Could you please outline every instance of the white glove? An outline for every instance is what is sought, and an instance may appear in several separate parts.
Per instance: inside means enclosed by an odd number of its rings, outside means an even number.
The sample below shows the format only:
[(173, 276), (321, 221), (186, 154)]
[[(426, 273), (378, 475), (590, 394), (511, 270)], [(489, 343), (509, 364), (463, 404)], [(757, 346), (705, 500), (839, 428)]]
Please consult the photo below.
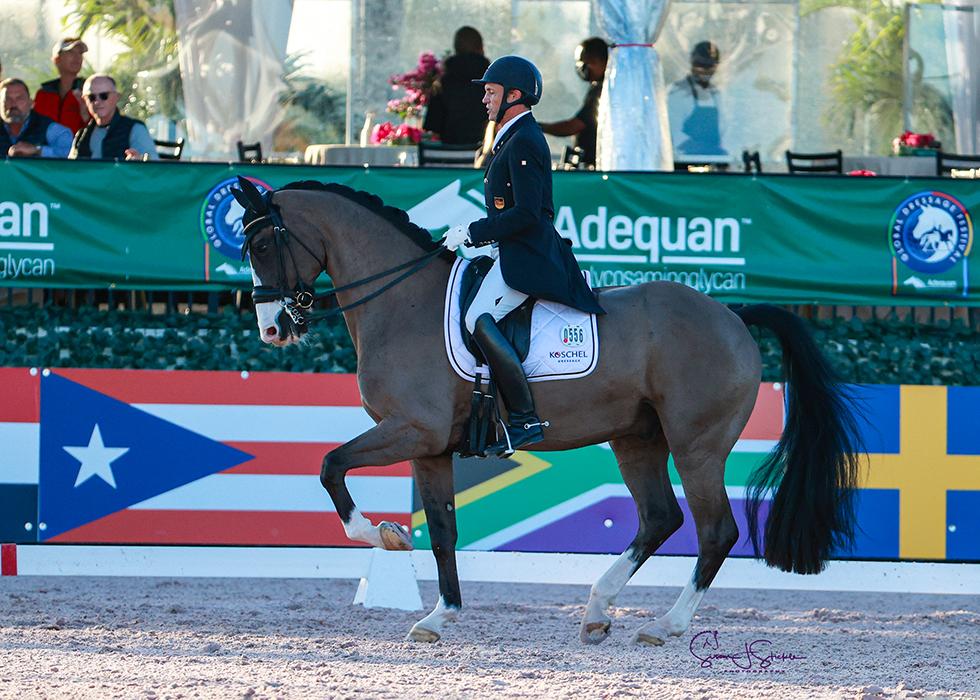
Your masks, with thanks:
[(470, 243), (468, 229), (468, 225), (457, 225), (452, 227), (448, 230), (442, 243), (444, 247), (451, 251), (456, 251), (461, 245)]

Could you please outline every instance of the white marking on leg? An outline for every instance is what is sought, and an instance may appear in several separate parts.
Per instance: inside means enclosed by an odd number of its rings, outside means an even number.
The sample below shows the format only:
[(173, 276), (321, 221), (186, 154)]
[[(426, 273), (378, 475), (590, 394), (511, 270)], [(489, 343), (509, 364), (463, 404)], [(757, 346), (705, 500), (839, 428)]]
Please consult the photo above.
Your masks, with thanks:
[[(447, 605), (444, 598), (440, 595), (437, 605), (431, 613), (415, 624), (410, 632), (409, 636), (419, 641), (436, 641), (441, 637), (445, 623), (456, 621), (460, 608)], [(434, 633), (435, 639), (424, 633)]]
[(383, 547), (382, 541), (377, 527), (368, 519), (364, 516), (355, 508), (352, 512), (349, 520), (343, 523), (345, 532), (349, 539), (357, 541), (365, 542), (375, 547)]
[(631, 557), (633, 553), (632, 547), (620, 555), (614, 563), (592, 586), (586, 615), (588, 619), (588, 611), (594, 608), (601, 613), (614, 603), (616, 597), (629, 581), (636, 563)]
[(631, 547), (617, 558), (613, 565), (593, 584), (580, 631), (580, 637), (583, 642), (592, 644), (601, 642), (608, 636), (611, 623), (606, 611), (615, 601), (616, 596), (621, 592), (634, 572), (636, 563), (632, 556), (634, 549)]
[(684, 633), (689, 627), (696, 611), (707, 589), (696, 590), (693, 578), (686, 585), (673, 607), (666, 614), (659, 619), (669, 635), (678, 636)]
[(640, 627), (634, 637), (634, 641), (661, 646), (669, 636), (679, 636), (686, 632), (692, 621), (695, 613), (707, 589), (696, 590), (693, 575), (672, 608), (664, 615), (651, 622)]

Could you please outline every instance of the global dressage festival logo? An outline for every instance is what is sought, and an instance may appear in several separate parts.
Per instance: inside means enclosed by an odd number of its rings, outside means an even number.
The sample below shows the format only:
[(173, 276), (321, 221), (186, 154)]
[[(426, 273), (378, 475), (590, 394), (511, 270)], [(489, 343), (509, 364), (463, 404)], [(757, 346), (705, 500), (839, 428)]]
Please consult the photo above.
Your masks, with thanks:
[[(237, 177), (230, 177), (215, 185), (208, 194), (202, 206), (200, 222), (202, 233), (213, 248), (224, 256), (237, 262), (241, 261), (241, 251), (244, 240), (242, 220), (244, 210), (231, 193), (232, 186), (237, 186)], [(254, 177), (247, 177), (262, 193), (273, 189), (270, 185)]]
[(968, 211), (959, 201), (947, 194), (935, 191), (923, 191), (908, 197), (896, 208), (889, 227), (889, 231), (893, 252), (896, 258), (911, 269), (921, 273), (934, 275), (943, 273), (965, 258), (969, 254), (972, 243), (972, 222)]

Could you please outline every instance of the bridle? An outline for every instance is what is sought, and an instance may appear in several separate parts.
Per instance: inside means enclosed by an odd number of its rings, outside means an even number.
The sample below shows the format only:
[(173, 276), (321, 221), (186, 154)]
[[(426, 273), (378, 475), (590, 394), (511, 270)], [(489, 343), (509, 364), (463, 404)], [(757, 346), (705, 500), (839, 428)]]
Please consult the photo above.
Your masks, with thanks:
[[(298, 326), (308, 326), (310, 322), (326, 319), (366, 303), (425, 267), (445, 250), (440, 246), (407, 262), (339, 287), (332, 287), (317, 294), (312, 284), (305, 284), (300, 277), (290, 244), (294, 240), (315, 259), (321, 259), (301, 238), (292, 236), (284, 224), (279, 207), (272, 202), (273, 191), (262, 195), (266, 213), (259, 215), (244, 227), (245, 240), (242, 246), (242, 260), (249, 252), (255, 237), (260, 231), (271, 225), (273, 232), (273, 241), (277, 254), (277, 286), (255, 285), (252, 292), (253, 304), (279, 302), (292, 323)], [(349, 290), (391, 275), (404, 270), (405, 272), (376, 290), (346, 306), (337, 305), (327, 310), (315, 312), (310, 311), (315, 302), (333, 296), (339, 292)], [(285, 289), (287, 253), (297, 285), (292, 289)], [(324, 270), (322, 263), (317, 276)]]

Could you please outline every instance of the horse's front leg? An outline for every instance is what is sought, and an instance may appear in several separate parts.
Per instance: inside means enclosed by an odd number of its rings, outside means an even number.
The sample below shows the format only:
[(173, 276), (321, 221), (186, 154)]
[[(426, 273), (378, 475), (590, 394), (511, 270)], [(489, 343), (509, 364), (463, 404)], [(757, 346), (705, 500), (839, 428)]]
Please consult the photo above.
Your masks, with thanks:
[(451, 454), (413, 461), (414, 473), (426, 514), (432, 549), (437, 564), (440, 595), (435, 609), (411, 628), (408, 637), (413, 640), (423, 642), (434, 642), (440, 640), (445, 622), (455, 621), (461, 606), (461, 596), (456, 566), (455, 549), (457, 538), (452, 459)]
[(371, 429), (327, 454), (323, 461), (320, 478), (322, 484), (330, 496), (348, 537), (387, 550), (412, 550), (411, 538), (398, 524), (385, 521), (376, 526), (358, 510), (346, 486), (345, 477), (349, 470), (365, 466), (385, 466), (410, 459), (433, 449), (427, 442), (426, 437), (414, 427), (399, 419), (386, 418)]

